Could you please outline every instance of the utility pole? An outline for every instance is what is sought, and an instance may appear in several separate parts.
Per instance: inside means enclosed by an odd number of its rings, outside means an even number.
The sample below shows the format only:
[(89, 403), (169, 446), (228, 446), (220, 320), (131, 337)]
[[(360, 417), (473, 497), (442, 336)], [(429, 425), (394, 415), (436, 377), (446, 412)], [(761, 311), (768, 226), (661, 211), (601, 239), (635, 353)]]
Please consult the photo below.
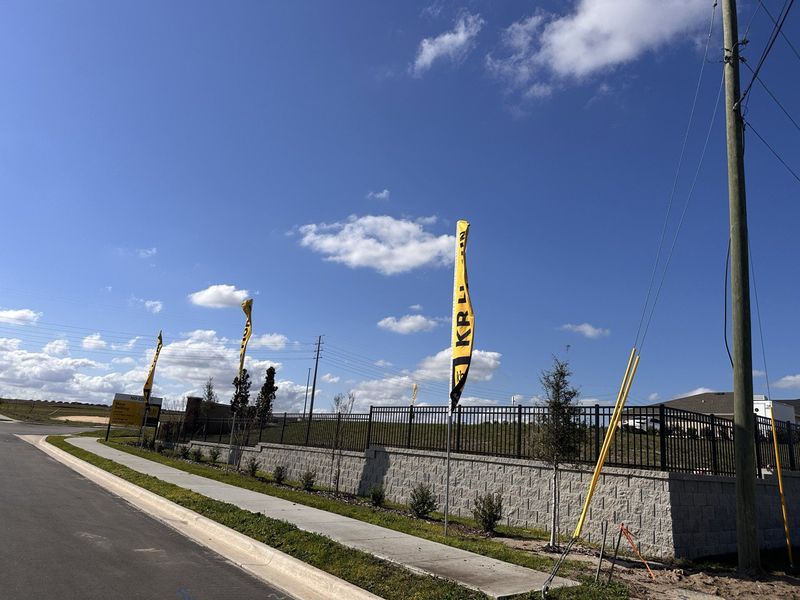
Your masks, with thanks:
[(735, 0), (722, 0), (722, 11), (724, 34), (724, 67), (730, 228), (731, 258), (731, 280), (734, 382), (734, 443), (737, 509), (736, 513), (738, 566), (740, 570), (760, 569), (760, 555), (757, 528), (757, 517), (755, 497), (756, 471), (754, 444), (754, 426), (749, 268), (746, 198), (743, 153), (743, 141), (744, 129), (740, 103), (739, 46), (736, 4)]
[(320, 335), (317, 342), (314, 372), (311, 396), (311, 400), (309, 409), (306, 436), (306, 445), (308, 444), (310, 433), (310, 428), (314, 405), (315, 391), (321, 344), (322, 336)]
[(311, 369), (310, 367), (308, 368), (307, 381), (304, 403), (303, 414), (303, 418), (305, 418), (307, 403), (310, 378)]

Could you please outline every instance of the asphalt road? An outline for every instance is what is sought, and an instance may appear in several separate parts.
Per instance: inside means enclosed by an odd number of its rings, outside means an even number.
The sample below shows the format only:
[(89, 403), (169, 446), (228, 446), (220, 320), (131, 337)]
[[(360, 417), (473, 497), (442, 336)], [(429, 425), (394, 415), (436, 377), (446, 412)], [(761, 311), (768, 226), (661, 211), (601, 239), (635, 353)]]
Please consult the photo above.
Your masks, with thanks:
[(0, 597), (4, 600), (162, 600), (282, 600), (290, 597), (252, 577), (218, 555), (186, 538), (77, 474), (13, 434), (48, 434), (75, 432), (76, 428), (1, 422), (0, 427)]

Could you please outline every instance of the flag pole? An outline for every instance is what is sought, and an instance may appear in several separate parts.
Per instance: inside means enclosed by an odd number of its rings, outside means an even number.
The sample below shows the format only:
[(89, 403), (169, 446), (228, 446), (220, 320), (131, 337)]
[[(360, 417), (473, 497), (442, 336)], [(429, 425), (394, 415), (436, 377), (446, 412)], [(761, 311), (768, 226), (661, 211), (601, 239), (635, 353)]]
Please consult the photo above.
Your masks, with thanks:
[(448, 534), (449, 508), (450, 477), (451, 465), (450, 461), (451, 443), (452, 411), (448, 409), (447, 433), (446, 450), (446, 474), (445, 497), (444, 520), (444, 532), (445, 538)]

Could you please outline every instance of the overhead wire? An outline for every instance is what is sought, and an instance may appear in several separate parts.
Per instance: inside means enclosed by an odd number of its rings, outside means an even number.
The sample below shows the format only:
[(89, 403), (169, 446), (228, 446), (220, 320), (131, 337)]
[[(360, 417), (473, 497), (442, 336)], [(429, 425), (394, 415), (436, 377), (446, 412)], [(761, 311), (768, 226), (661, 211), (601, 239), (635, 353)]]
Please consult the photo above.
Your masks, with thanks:
[[(781, 28), (779, 31), (780, 34), (791, 49), (795, 56), (800, 60), (800, 54), (798, 51), (783, 31)], [(758, 0), (760, 8), (763, 8), (766, 13), (775, 26), (777, 26), (777, 22), (766, 6), (764, 5), (762, 0)]]

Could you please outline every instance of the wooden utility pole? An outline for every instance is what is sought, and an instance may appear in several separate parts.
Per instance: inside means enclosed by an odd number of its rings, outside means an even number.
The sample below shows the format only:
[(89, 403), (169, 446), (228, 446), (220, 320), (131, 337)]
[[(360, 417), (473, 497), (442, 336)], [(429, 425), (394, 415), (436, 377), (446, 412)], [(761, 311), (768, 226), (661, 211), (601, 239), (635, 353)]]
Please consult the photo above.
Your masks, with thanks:
[(748, 240), (743, 149), (744, 126), (741, 114), (739, 68), (740, 59), (736, 5), (735, 0), (721, 0), (724, 34), (724, 67), (730, 227), (733, 354), (736, 498), (737, 504), (736, 514), (738, 565), (740, 570), (760, 569), (760, 562), (755, 495), (756, 471), (754, 444), (754, 425), (749, 272)]
[(308, 416), (306, 435), (306, 445), (309, 443), (311, 420), (313, 416), (314, 401), (318, 367), (322, 336), (318, 336), (315, 361), (313, 381), (312, 385), (311, 398)]

